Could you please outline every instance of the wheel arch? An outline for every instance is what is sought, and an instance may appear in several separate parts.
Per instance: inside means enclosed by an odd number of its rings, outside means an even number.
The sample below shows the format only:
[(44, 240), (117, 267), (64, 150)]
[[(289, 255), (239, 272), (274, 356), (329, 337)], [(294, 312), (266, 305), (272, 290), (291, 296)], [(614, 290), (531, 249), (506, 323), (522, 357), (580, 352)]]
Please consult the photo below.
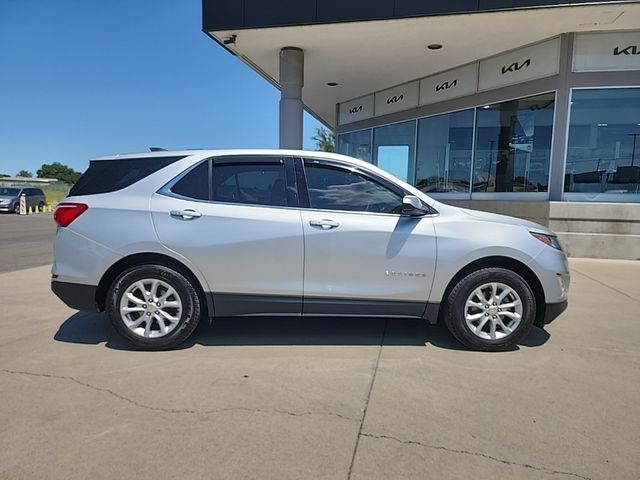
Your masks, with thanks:
[[(544, 290), (540, 281), (534, 272), (527, 265), (520, 261), (510, 257), (498, 256), (489, 256), (475, 260), (461, 268), (452, 278), (448, 284), (444, 292), (443, 299), (447, 298), (451, 290), (466, 276), (474, 271), (484, 268), (504, 268), (510, 270), (519, 275), (525, 280), (530, 287), (534, 295), (536, 302), (536, 317), (533, 324), (540, 327), (544, 326), (546, 304)], [(438, 319), (443, 309), (440, 308), (438, 314)]]
[(106, 298), (108, 290), (117, 276), (126, 270), (136, 266), (147, 265), (161, 265), (175, 270), (185, 276), (191, 281), (199, 295), (202, 305), (206, 305), (206, 310), (205, 315), (213, 316), (214, 308), (212, 296), (207, 294), (197, 276), (184, 264), (178, 260), (170, 256), (158, 253), (137, 253), (123, 257), (106, 270), (99, 283), (96, 292), (96, 301), (99, 311), (105, 311)]

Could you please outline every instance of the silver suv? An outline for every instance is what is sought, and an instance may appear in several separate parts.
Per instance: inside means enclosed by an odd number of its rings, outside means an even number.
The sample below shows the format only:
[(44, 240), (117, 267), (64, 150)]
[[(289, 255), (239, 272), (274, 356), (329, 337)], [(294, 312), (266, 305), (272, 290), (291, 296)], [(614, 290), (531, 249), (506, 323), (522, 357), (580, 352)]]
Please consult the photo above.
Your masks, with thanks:
[(275, 150), (231, 150), (162, 152), (96, 158), (55, 212), (57, 228), (51, 290), (74, 309), (106, 311), (115, 329), (135, 348), (152, 350), (172, 348), (188, 339), (202, 317), (255, 316), (332, 316), (403, 317), (445, 322), (454, 336), (468, 348), (491, 351), (513, 348), (534, 325), (543, 326), (565, 310), (570, 279), (567, 260), (554, 233), (542, 226), (514, 218), (454, 207), (435, 201), (422, 192), (370, 164), (341, 155), (318, 152)]

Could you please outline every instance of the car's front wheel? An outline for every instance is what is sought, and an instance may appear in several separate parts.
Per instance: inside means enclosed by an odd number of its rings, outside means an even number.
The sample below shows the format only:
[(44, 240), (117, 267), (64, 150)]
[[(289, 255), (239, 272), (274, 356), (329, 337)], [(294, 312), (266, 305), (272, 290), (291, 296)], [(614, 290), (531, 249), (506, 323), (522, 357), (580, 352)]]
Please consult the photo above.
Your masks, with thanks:
[(194, 286), (187, 278), (177, 271), (158, 265), (142, 265), (128, 270), (119, 275), (113, 283), (108, 293), (107, 313), (115, 329), (133, 347), (144, 350), (163, 350), (173, 348), (181, 344), (192, 334), (200, 320), (202, 310), (199, 296)]
[(466, 276), (453, 288), (445, 301), (443, 313), (446, 325), (455, 337), (468, 348), (485, 351), (498, 351), (512, 349), (528, 334), (533, 324), (536, 313), (536, 306), (534, 294), (525, 280), (515, 272), (502, 268), (483, 268)]

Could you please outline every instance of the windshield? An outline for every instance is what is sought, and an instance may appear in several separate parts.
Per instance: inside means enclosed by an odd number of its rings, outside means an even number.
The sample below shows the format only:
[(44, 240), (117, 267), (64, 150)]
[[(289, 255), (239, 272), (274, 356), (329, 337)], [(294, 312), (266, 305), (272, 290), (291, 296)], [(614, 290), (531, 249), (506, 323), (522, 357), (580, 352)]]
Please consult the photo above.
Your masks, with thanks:
[(20, 190), (21, 189), (15, 188), (0, 188), (0, 195), (7, 196), (15, 196), (19, 194)]

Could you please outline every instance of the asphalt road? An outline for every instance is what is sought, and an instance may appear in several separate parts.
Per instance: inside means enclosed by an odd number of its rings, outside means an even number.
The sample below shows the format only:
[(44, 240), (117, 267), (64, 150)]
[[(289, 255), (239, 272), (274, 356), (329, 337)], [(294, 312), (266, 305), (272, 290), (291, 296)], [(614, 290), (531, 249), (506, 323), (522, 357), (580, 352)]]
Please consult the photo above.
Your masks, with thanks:
[(53, 241), (56, 227), (51, 214), (44, 213), (23, 216), (5, 213), (0, 213), (0, 273), (12, 271), (42, 265), (51, 265), (53, 258)]
[(21, 478), (54, 480), (131, 478), (142, 479), (301, 479), (378, 480), (399, 479), (638, 480), (640, 470), (640, 326), (637, 313), (640, 308), (640, 262), (572, 260), (571, 306), (544, 331), (536, 328), (516, 352), (482, 353), (465, 351), (442, 327), (411, 320), (263, 318), (223, 319), (201, 324), (185, 348), (167, 352), (137, 352), (129, 350), (114, 333), (103, 314), (78, 313), (68, 309), (50, 293), (48, 265), (0, 275), (0, 480)]

